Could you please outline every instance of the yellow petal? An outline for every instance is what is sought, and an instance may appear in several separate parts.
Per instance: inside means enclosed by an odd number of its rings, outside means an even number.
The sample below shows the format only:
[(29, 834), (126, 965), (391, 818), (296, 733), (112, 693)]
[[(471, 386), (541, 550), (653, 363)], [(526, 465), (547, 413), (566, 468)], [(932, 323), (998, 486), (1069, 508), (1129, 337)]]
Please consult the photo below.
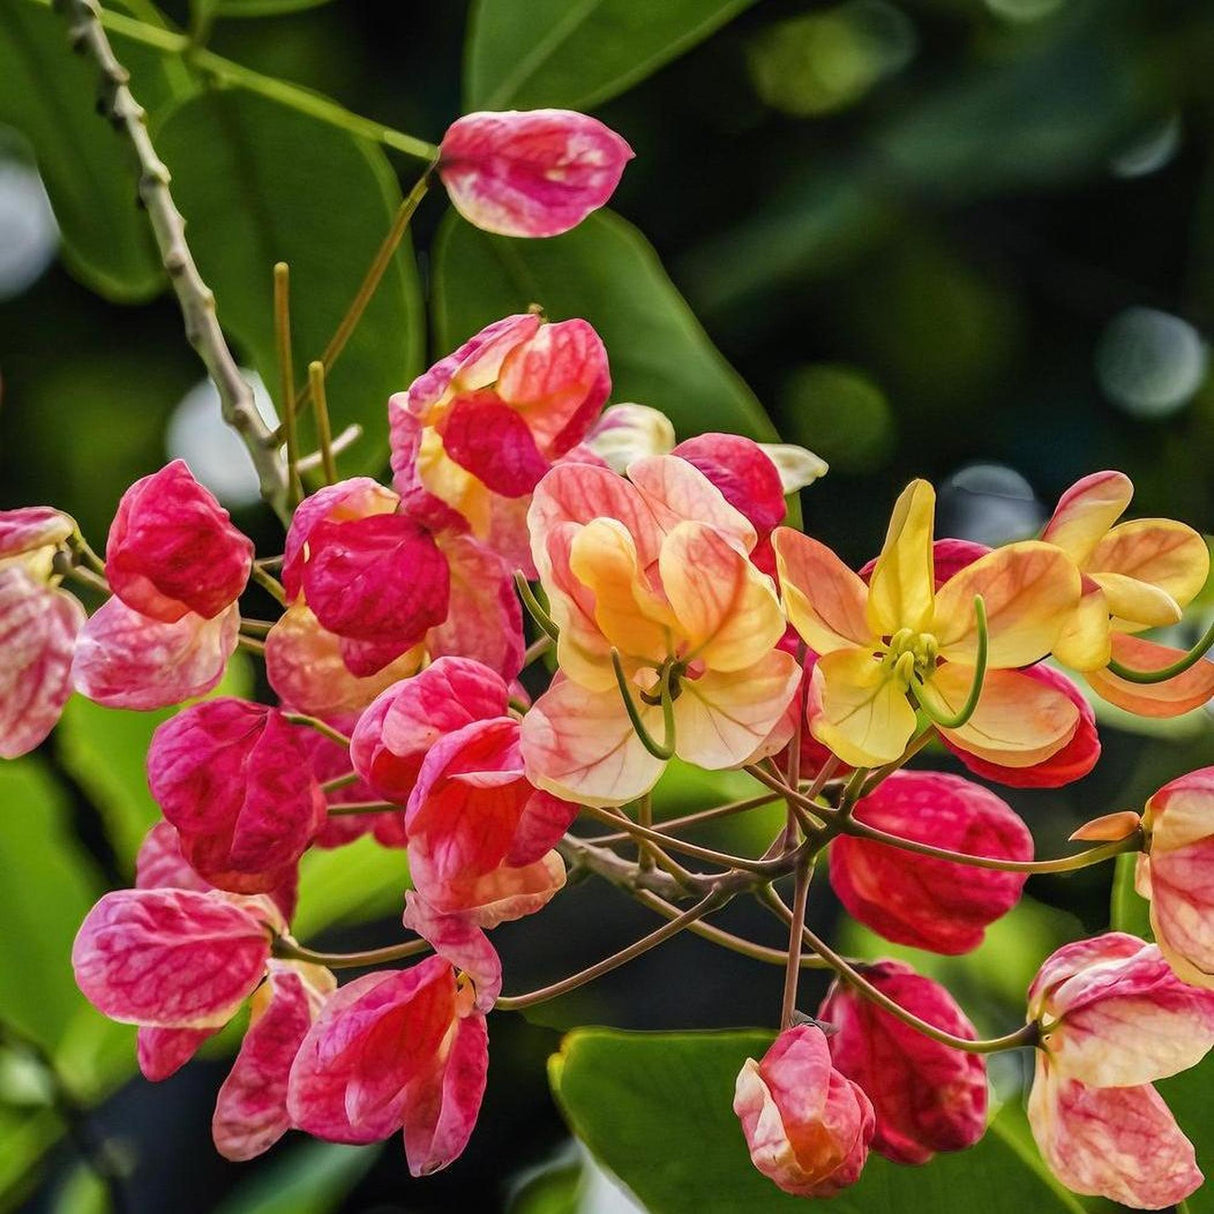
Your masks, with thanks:
[(441, 436), (436, 428), (428, 427), (423, 430), (416, 461), (417, 477), (426, 489), (468, 520), (473, 534), (483, 540), (488, 534), (490, 526), (491, 494), (487, 487), (473, 474), (446, 455)]
[(675, 702), (676, 749), (678, 757), (712, 771), (742, 765), (755, 753), (782, 717), (799, 684), (799, 668), (794, 656), (774, 649), (747, 669), (725, 672), (710, 670), (699, 679), (683, 682), (680, 696)]
[(1111, 656), (1111, 631), (1108, 606), (1104, 593), (1096, 583), (1088, 579), (1083, 582), (1083, 591), (1078, 604), (1054, 645), (1053, 652), (1059, 662), (1074, 670), (1085, 672), (1102, 668), (1107, 664)]
[(579, 582), (593, 593), (595, 622), (608, 642), (628, 657), (662, 662), (669, 652), (674, 619), (669, 609), (647, 584), (639, 568), (635, 544), (627, 528), (618, 519), (602, 518), (591, 521), (576, 533), (570, 546), (569, 567)]
[(688, 655), (698, 657), (710, 670), (735, 671), (749, 667), (774, 648), (785, 630), (785, 621), (773, 583), (719, 533), (703, 523), (687, 522), (677, 525), (664, 540), (659, 559), (661, 581), (679, 630), (688, 646)]
[(1122, 624), (1122, 630), (1133, 631), (1151, 627), (1165, 627), (1179, 622), (1184, 614), (1174, 598), (1165, 590), (1133, 577), (1120, 574), (1094, 572), (1087, 575), (1103, 589), (1111, 615)]
[(981, 594), (985, 603), (989, 634), (988, 667), (994, 669), (1027, 665), (1047, 655), (1078, 607), (1082, 579), (1072, 561), (1059, 549), (1043, 542), (1027, 541), (997, 549), (955, 574), (940, 590), (936, 599), (935, 633), (942, 656), (951, 661), (973, 662), (978, 642), (974, 598)]
[(878, 635), (890, 635), (905, 627), (918, 632), (929, 631), (932, 624), (934, 589), (933, 534), (935, 492), (926, 480), (915, 480), (905, 489), (896, 502), (883, 548), (873, 570), (869, 585), (868, 617), (872, 631)]
[(900, 758), (915, 728), (916, 717), (902, 688), (869, 652), (857, 648), (826, 653), (816, 665), (821, 677), (820, 705), (811, 722), (811, 733), (851, 767), (879, 765)]
[(798, 532), (782, 527), (774, 532), (772, 538), (781, 590), (790, 622), (811, 649), (821, 654), (858, 645), (867, 646), (874, 638), (866, 613), (868, 590), (863, 581), (826, 546)]
[[(1184, 523), (1161, 519), (1141, 519), (1119, 525), (1106, 535), (1091, 556), (1089, 563), (1093, 576), (1106, 573), (1123, 575), (1151, 585), (1168, 594), (1182, 609), (1198, 594), (1208, 578), (1210, 565), (1209, 550), (1203, 537)], [(1115, 607), (1112, 614), (1121, 615)]]
[(1122, 472), (1102, 471), (1084, 477), (1063, 494), (1053, 515), (1042, 532), (1041, 539), (1062, 548), (1079, 566), (1084, 566), (1104, 536), (1129, 505), (1133, 494), (1133, 483)]
[[(1029, 767), (1045, 760), (1071, 741), (1080, 720), (1079, 710), (1067, 696), (1055, 688), (1014, 670), (988, 670), (976, 710), (968, 723), (958, 729), (940, 729), (957, 746), (981, 758), (1008, 767)], [(952, 663), (938, 667), (923, 689), (924, 698), (941, 714), (955, 714), (966, 701), (974, 675), (974, 669), (966, 664)]]

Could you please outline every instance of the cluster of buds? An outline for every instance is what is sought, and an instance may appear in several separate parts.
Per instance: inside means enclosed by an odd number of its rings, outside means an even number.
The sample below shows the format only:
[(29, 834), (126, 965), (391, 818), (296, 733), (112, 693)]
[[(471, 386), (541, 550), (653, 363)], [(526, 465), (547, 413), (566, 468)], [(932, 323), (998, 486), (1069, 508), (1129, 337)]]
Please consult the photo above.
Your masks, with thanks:
[[(1067, 492), (1039, 538), (991, 549), (934, 536), (934, 489), (916, 480), (898, 497), (880, 555), (856, 572), (820, 542), (786, 525), (786, 499), (826, 471), (810, 451), (713, 433), (678, 442), (667, 418), (640, 404), (613, 404), (607, 351), (589, 322), (525, 313), (492, 323), (389, 401), (393, 486), (358, 477), (320, 486), (294, 510), (281, 555), (255, 561), (253, 546), (180, 460), (131, 486), (120, 502), (102, 561), (65, 516), (42, 506), (0, 514), (0, 754), (23, 754), (48, 734), (72, 688), (103, 705), (145, 709), (192, 701), (157, 730), (148, 755), (149, 787), (164, 814), (139, 853), (137, 888), (107, 894), (82, 924), (72, 957), (80, 989), (106, 1016), (139, 1026), (138, 1063), (151, 1080), (170, 1075), (250, 1000), (250, 1026), (215, 1108), (215, 1145), (234, 1160), (262, 1153), (291, 1126), (332, 1141), (366, 1143), (402, 1130), (410, 1170), (423, 1175), (458, 1157), (474, 1127), (487, 1076), (489, 1014), (558, 995), (690, 927), (763, 963), (777, 951), (701, 922), (735, 896), (754, 896), (787, 929), (786, 982), (774, 1046), (739, 1074), (734, 1106), (756, 1167), (789, 1193), (827, 1197), (858, 1179), (870, 1148), (906, 1165), (974, 1144), (987, 1126), (986, 1054), (1028, 1046), (1038, 1052), (1028, 1116), (1047, 1162), (1071, 1189), (1153, 1209), (1182, 1200), (1200, 1181), (1191, 1150), (1151, 1083), (1199, 1061), (1214, 1041), (1214, 884), (1204, 870), (1214, 839), (1214, 768), (1180, 777), (1135, 813), (1115, 815), (1080, 833), (1097, 845), (1069, 857), (1035, 861), (1031, 833), (1001, 797), (972, 779), (904, 766), (934, 740), (986, 782), (1056, 788), (1089, 773), (1101, 753), (1094, 714), (1068, 669), (1111, 704), (1152, 718), (1182, 714), (1214, 696), (1214, 664), (1137, 635), (1179, 620), (1210, 571), (1205, 541), (1178, 521), (1120, 519), (1133, 488), (1119, 472), (1090, 475)], [(1077, 868), (1135, 850), (1158, 945), (1112, 933), (1066, 947), (1047, 960), (1028, 994), (1026, 1024), (1003, 1037), (983, 1041), (948, 991), (900, 962), (844, 959), (804, 923), (815, 858), (829, 848), (829, 880), (847, 912), (887, 940), (947, 954), (968, 953), (1017, 901), (1029, 873)], [(462, 118), (446, 136), (438, 168), (459, 210), (484, 228), (543, 236), (571, 227), (612, 192), (629, 149), (591, 118), (544, 112)], [(669, 921), (634, 946), (542, 990), (504, 997), (493, 928), (541, 911), (561, 891), (571, 864), (605, 877)], [(407, 938), (366, 954), (316, 953), (290, 936), (300, 857), (368, 834), (408, 854)], [(710, 771), (745, 770), (758, 795), (655, 827), (650, 792), (674, 758)], [(722, 854), (681, 837), (699, 822), (780, 802), (786, 821), (761, 856)], [(263, 657), (275, 705), (208, 697), (238, 644)], [(814, 1020), (796, 1010), (803, 949), (837, 974)], [(283, 605), (277, 620), (243, 620), (238, 604), (252, 576)], [(89, 618), (63, 581), (76, 578), (105, 599)], [(339, 985), (334, 970), (371, 971)], [(791, 877), (791, 906), (775, 888)]]

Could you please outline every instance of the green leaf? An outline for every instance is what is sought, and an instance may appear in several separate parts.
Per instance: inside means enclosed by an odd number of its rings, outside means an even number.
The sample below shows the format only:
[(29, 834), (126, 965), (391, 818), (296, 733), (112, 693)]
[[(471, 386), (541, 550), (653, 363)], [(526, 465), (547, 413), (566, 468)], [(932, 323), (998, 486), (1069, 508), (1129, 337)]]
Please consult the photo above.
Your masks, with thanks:
[(403, 849), (383, 847), (369, 834), (343, 847), (330, 850), (314, 848), (301, 859), (299, 905), (292, 930), (301, 941), (334, 924), (364, 921), (388, 915), (399, 915), (403, 909), (405, 891), (411, 888), (406, 854)]
[(593, 324), (605, 342), (611, 364), (614, 401), (639, 401), (667, 412), (682, 437), (713, 430), (738, 432), (765, 441), (777, 437), (758, 400), (716, 349), (665, 272), (652, 247), (634, 227), (613, 213), (600, 211), (563, 236), (541, 240), (518, 240), (485, 234), (450, 212), (441, 227), (434, 253), (433, 319), (438, 349), (449, 351), (489, 322), (539, 302), (553, 319), (581, 316)]
[[(89, 59), (72, 54), (67, 45), (66, 22), (53, 12), (32, 4), (14, 2), (0, 6), (0, 123), (12, 125), (30, 141), (61, 231), (64, 259), (71, 271), (92, 289), (110, 299), (131, 302), (149, 299), (161, 290), (163, 274), (145, 214), (136, 205), (136, 175), (130, 147), (96, 112), (97, 72)], [(149, 93), (164, 88), (163, 70), (157, 57), (145, 49), (127, 58), (134, 89), (146, 78)]]
[(1150, 902), (1139, 895), (1135, 889), (1134, 878), (1139, 853), (1129, 853), (1116, 856), (1111, 902), (1110, 925), (1112, 930), (1124, 932), (1149, 940), (1154, 939), (1149, 912)]
[[(224, 89), (193, 97), (171, 112), (156, 135), (160, 153), (172, 171), (176, 201), (189, 223), (191, 245), (203, 276), (216, 293), (219, 317), (277, 397), (278, 376), (273, 323), (273, 266), (281, 260), (291, 267), (291, 319), (297, 390), (306, 382), (306, 364), (320, 355), (350, 303), (402, 200), (399, 185), (382, 150), (303, 114), (239, 89)], [(327, 396), (335, 434), (348, 424), (361, 423), (365, 435), (346, 458), (345, 473), (379, 471), (387, 452), (387, 398), (420, 372), (424, 346), (424, 310), (414, 262), (407, 242), (399, 250), (328, 381)]]
[(241, 1184), (232, 1195), (218, 1207), (216, 1214), (327, 1214), (340, 1208), (344, 1197), (371, 1167), (382, 1149), (382, 1144), (367, 1146), (350, 1146), (310, 1140), (276, 1157), (269, 1166)]
[(752, 4), (755, 0), (598, 0), (479, 0), (472, 13), (466, 58), (465, 98), (467, 111), (552, 106), (586, 110), (626, 90), (708, 36)]
[[(806, 1200), (785, 1195), (752, 1167), (737, 1119), (731, 1109), (735, 1079), (746, 1057), (762, 1057), (774, 1034), (758, 1031), (719, 1033), (631, 1033), (589, 1028), (569, 1034), (550, 1063), (550, 1082), (571, 1128), (601, 1162), (621, 1179), (652, 1214), (724, 1214), (738, 1210), (777, 1214), (807, 1210)], [(872, 1154), (859, 1183), (830, 1201), (833, 1214), (968, 1214), (979, 1209), (985, 1214), (1079, 1214), (1083, 1207), (1052, 1184), (1037, 1161), (995, 1121), (979, 1145), (963, 1153), (939, 1156), (926, 1167), (904, 1169)]]

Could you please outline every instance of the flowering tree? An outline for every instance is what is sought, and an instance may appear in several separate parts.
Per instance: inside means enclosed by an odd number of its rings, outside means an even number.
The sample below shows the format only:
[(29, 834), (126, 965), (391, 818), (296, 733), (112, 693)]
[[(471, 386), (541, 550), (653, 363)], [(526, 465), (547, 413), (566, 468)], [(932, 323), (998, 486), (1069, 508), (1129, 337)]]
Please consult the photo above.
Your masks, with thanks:
[[(732, 1115), (713, 1164), (736, 1195), (719, 1208), (832, 1196), (863, 1184), (870, 1150), (908, 1168), (968, 1150), (989, 1128), (986, 1058), (1002, 1051), (1032, 1050), (1028, 1119), (1042, 1159), (1070, 1192), (1157, 1210), (1183, 1202), (1202, 1184), (1192, 1146), (1153, 1084), (1197, 1064), (1214, 1044), (1214, 768), (1167, 783), (1138, 811), (1095, 813), (1069, 855), (1035, 858), (1033, 836), (987, 784), (921, 765), (929, 746), (947, 750), (974, 776), (1017, 788), (1057, 788), (1090, 772), (1101, 754), (1088, 692), (1138, 717), (1173, 718), (1214, 698), (1213, 630), (1183, 653), (1141, 635), (1178, 621), (1208, 579), (1203, 537), (1180, 521), (1123, 517), (1132, 505), (1132, 483), (1118, 471), (1093, 472), (1066, 491), (1039, 537), (991, 549), (935, 535), (935, 490), (913, 480), (893, 505), (885, 545), (856, 571), (790, 520), (787, 501), (827, 470), (809, 450), (710, 431), (679, 441), (659, 410), (612, 400), (611, 350), (587, 320), (531, 310), (498, 318), (382, 402), (391, 436), (391, 483), (337, 473), (337, 459), (357, 432), (331, 434), (328, 380), (355, 338), (415, 210), (436, 180), (477, 229), (510, 237), (547, 238), (571, 230), (605, 204), (633, 154), (623, 137), (584, 114), (566, 110), (472, 112), (454, 123), (436, 148), (399, 135), (425, 165), (304, 388), (295, 381), (289, 265), (272, 265), (278, 427), (260, 419), (195, 260), (161, 160), (95, 0), (65, 0), (70, 40), (89, 55), (138, 164), (141, 197), (187, 331), (285, 529), (281, 551), (261, 554), (181, 460), (130, 485), (99, 556), (75, 522), (52, 505), (0, 513), (0, 754), (13, 759), (37, 746), (55, 726), (73, 689), (99, 705), (143, 710), (182, 706), (156, 730), (147, 754), (148, 785), (163, 815), (139, 849), (136, 888), (106, 894), (84, 918), (72, 954), (75, 979), (89, 1001), (109, 1018), (138, 1026), (138, 1066), (159, 1081), (249, 1005), (248, 1027), (215, 1106), (213, 1136), (234, 1161), (266, 1152), (290, 1128), (333, 1142), (368, 1143), (401, 1133), (409, 1169), (416, 1177), (450, 1165), (474, 1133), (486, 1082), (493, 1012), (524, 1010), (571, 992), (685, 931), (785, 973), (781, 1004), (761, 1034), (623, 1041), (575, 1031), (553, 1064), (553, 1084), (574, 1129), (654, 1210), (678, 1207), (617, 1129), (586, 1121), (599, 1070), (685, 1056), (702, 1081), (682, 1097)], [(805, 920), (810, 885), (819, 867), (852, 917), (894, 944), (964, 955), (1016, 904), (1028, 874), (1069, 871), (1136, 856), (1135, 887), (1149, 901), (1153, 942), (1115, 930), (1064, 945), (1042, 961), (1019, 1024), (982, 1039), (943, 984), (898, 960), (844, 956)], [(491, 931), (543, 911), (575, 874), (605, 881), (652, 913), (659, 925), (621, 951), (531, 991), (508, 992)], [(369, 836), (402, 854), (402, 937), (358, 954), (318, 952), (293, 934), (300, 859)], [(653, 789), (670, 764), (743, 773), (751, 795), (660, 821)], [(733, 853), (690, 840), (700, 825), (777, 805), (783, 820), (760, 852)], [(778, 921), (787, 947), (775, 950), (712, 922), (735, 899), (753, 899)], [(239, 647), (263, 661), (270, 702), (213, 694)], [(797, 989), (804, 968), (831, 970), (834, 983), (819, 1007), (807, 1009)], [(252, 585), (282, 609), (261, 620), (241, 610)]]

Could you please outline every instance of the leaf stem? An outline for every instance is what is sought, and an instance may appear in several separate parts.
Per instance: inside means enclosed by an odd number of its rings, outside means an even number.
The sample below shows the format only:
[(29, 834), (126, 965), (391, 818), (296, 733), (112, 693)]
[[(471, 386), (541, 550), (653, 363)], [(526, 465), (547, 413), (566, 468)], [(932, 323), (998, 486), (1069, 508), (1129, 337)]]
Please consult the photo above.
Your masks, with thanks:
[(327, 485), (334, 485), (338, 480), (325, 387), (325, 366), (320, 360), (310, 363), (308, 369), (309, 383), (316, 423), (318, 446), (321, 458), (323, 477)]
[(335, 969), (369, 967), (391, 963), (430, 951), (431, 945), (423, 938), (398, 945), (352, 953), (331, 953), (315, 951), (302, 946), (287, 937), (275, 938), (272, 948), (273, 956), (287, 960), (295, 960)]
[(263, 589), (282, 606), (286, 606), (286, 595), (285, 590), (281, 583), (267, 571), (261, 563), (253, 562), (250, 573), (250, 579)]
[[(706, 810), (663, 821), (658, 824), (664, 834), (674, 829), (699, 824), (770, 804), (782, 799), (780, 795), (773, 792), (725, 804)], [(597, 836), (587, 841), (599, 845), (606, 845), (625, 841), (631, 837), (626, 831), (619, 831), (606, 835)]]
[(290, 723), (310, 728), (343, 747), (348, 748), (350, 744), (350, 738), (346, 735), (315, 716), (303, 713), (285, 712), (282, 717)]
[(288, 264), (281, 261), (275, 264), (273, 274), (274, 296), (274, 324), (276, 349), (280, 380), (280, 406), (282, 413), (281, 433), (285, 441), (288, 485), (288, 505), (293, 508), (302, 497), (302, 488), (299, 481), (299, 446), (296, 419), (296, 401), (290, 315), (290, 277)]
[(796, 1012), (796, 1004), (802, 947), (802, 932), (804, 927), (809, 888), (812, 871), (812, 856), (805, 856), (797, 865), (792, 911), (790, 921), (789, 941), (780, 1022), (782, 1028), (792, 1027)]

